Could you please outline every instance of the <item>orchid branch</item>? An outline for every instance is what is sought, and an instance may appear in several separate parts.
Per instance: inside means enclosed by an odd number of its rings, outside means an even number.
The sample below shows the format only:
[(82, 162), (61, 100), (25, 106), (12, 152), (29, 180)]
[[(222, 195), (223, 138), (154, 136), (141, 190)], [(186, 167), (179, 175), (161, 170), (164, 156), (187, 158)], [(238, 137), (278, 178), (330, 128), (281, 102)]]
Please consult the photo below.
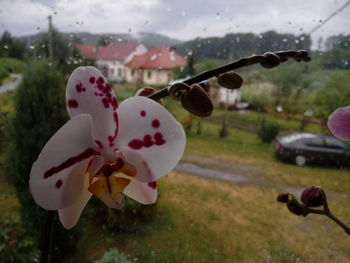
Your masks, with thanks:
[[(242, 58), (238, 60), (222, 66), (217, 68), (212, 69), (201, 73), (195, 76), (186, 79), (183, 83), (187, 85), (191, 85), (197, 83), (207, 80), (213, 77), (217, 77), (221, 74), (241, 68), (249, 66), (260, 63), (264, 68), (271, 68), (275, 67), (289, 59), (293, 59), (299, 62), (302, 61), (307, 62), (312, 59), (308, 56), (308, 52), (304, 50), (300, 50), (296, 51), (292, 50), (290, 51), (268, 52), (262, 55), (256, 55)], [(159, 91), (152, 94), (148, 98), (156, 100), (169, 96), (169, 88), (167, 87)]]
[[(290, 212), (296, 215), (306, 216), (310, 214), (314, 214), (323, 215), (328, 217), (344, 230), (350, 236), (350, 227), (345, 224), (332, 213), (329, 208), (324, 191), (321, 188), (313, 187), (314, 186), (305, 188), (301, 197), (303, 203), (300, 203), (292, 194), (288, 193), (281, 194), (277, 197), (277, 201), (282, 203), (286, 203), (286, 205)], [(323, 207), (322, 209), (317, 209), (309, 207), (311, 206), (319, 206), (320, 203)], [(318, 205), (312, 205), (316, 203)]]

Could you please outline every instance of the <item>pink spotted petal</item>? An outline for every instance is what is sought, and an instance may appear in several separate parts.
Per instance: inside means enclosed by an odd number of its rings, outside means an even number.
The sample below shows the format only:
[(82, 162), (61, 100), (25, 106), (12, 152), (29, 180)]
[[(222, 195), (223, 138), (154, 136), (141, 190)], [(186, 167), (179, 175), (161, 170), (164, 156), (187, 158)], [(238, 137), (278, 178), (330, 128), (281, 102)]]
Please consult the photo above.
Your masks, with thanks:
[(350, 106), (345, 107), (339, 108), (330, 115), (328, 119), (328, 123), (327, 124), (329, 129), (330, 129), (334, 136), (338, 137), (339, 139), (346, 140), (350, 140)]
[(117, 147), (121, 152), (125, 161), (135, 167), (137, 171), (136, 178), (141, 181), (146, 182), (156, 181), (160, 177), (171, 171), (176, 165), (180, 159), (185, 149), (185, 134), (181, 124), (176, 121), (176, 120), (164, 107), (152, 100), (144, 97), (137, 96), (124, 100), (120, 105), (118, 110), (119, 120), (119, 131), (116, 143)]
[(151, 204), (155, 203), (157, 199), (157, 195), (158, 191), (157, 190), (157, 186), (156, 182), (151, 182), (147, 183), (141, 182), (132, 178), (130, 183), (128, 185), (124, 190), (123, 193), (138, 202), (142, 204)]
[(73, 117), (79, 114), (91, 114), (93, 121), (93, 134), (96, 139), (96, 143), (100, 146), (102, 154), (109, 161), (113, 161), (114, 141), (118, 131), (118, 117), (116, 113), (117, 106), (117, 101), (114, 92), (105, 78), (96, 68), (89, 66), (87, 67), (77, 67), (71, 75), (68, 81), (66, 93), (67, 106), (70, 117)]
[(87, 189), (88, 189), (89, 183), (89, 177), (90, 176), (86, 175), (83, 190), (78, 200), (71, 205), (71, 206), (61, 209), (58, 210), (59, 217), (62, 224), (66, 229), (70, 229), (76, 225), (81, 214), (87, 203), (92, 195)]
[(44, 147), (39, 155), (37, 160), (33, 165), (31, 170), (29, 184), (32, 195), (38, 205), (47, 210), (55, 210), (64, 208), (72, 205), (79, 199), (83, 190), (84, 182), (84, 176), (89, 163), (97, 152), (98, 148), (91, 134), (92, 126), (92, 120), (90, 115), (82, 114), (73, 118), (57, 131)]

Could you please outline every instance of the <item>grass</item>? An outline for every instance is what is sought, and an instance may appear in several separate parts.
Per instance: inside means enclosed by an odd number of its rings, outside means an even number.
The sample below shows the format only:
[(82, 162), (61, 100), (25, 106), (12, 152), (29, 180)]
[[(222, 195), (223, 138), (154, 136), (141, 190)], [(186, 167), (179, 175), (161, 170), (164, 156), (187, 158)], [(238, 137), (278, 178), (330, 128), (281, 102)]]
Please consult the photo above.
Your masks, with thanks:
[(3, 78), (1, 81), (1, 85), (5, 85), (6, 84), (14, 81), (15, 79), (16, 78), (8, 77), (10, 76)]
[[(110, 245), (115, 246), (135, 261), (142, 262), (262, 262), (340, 262), (348, 262), (350, 251), (347, 245), (349, 237), (327, 219), (315, 216), (304, 218), (295, 216), (289, 213), (285, 207), (274, 200), (279, 191), (272, 188), (232, 184), (199, 178), (185, 174), (174, 172), (160, 180), (160, 196), (156, 215), (150, 223), (139, 228), (148, 229), (139, 234), (114, 236)], [(342, 208), (349, 202), (343, 200), (332, 204), (334, 211), (342, 218), (349, 218), (350, 211)], [(91, 242), (95, 244), (88, 233), (82, 238), (86, 241), (79, 244), (79, 253), (87, 253), (86, 246)], [(104, 250), (104, 246), (96, 246), (92, 244), (95, 258), (101, 256)], [(105, 238), (111, 233), (105, 233)]]
[[(200, 178), (186, 174), (174, 172), (162, 178), (159, 182), (160, 195), (154, 215), (150, 222), (138, 225), (136, 230), (131, 233), (122, 233), (106, 230), (104, 225), (98, 224), (85, 215), (79, 223), (84, 227), (82, 236), (79, 242), (74, 262), (89, 262), (102, 256), (109, 247), (116, 247), (127, 255), (135, 262), (213, 262), (266, 263), (270, 262), (287, 263), (298, 262), (311, 263), (318, 262), (322, 263), (331, 262), (344, 263), (349, 262), (350, 252), (347, 235), (331, 221), (320, 216), (313, 215), (305, 218), (292, 215), (282, 204), (277, 203), (275, 199), (280, 190), (274, 185), (303, 186), (314, 184), (323, 186), (326, 190), (338, 193), (329, 195), (329, 203), (334, 213), (346, 222), (350, 224), (349, 196), (350, 184), (349, 171), (323, 167), (298, 167), (275, 160), (273, 145), (261, 144), (255, 133), (231, 127), (227, 139), (218, 139), (220, 124), (212, 119), (202, 119), (202, 132), (199, 136), (195, 134), (196, 118), (192, 133), (188, 135), (186, 152), (194, 154), (214, 157), (235, 164), (252, 165), (260, 168), (257, 177), (273, 183), (265, 185), (240, 185)], [(19, 205), (14, 193), (14, 189), (6, 183), (6, 174), (0, 170), (0, 211), (2, 218), (18, 214)], [(12, 92), (0, 96), (0, 111), (12, 113)], [(167, 107), (177, 116), (179, 121), (183, 121), (190, 116), (175, 103), (167, 103)], [(247, 113), (242, 116), (235, 112), (230, 112), (231, 121), (236, 119), (253, 121), (260, 117), (260, 113)], [(134, 85), (120, 92), (124, 97), (134, 93)], [(289, 122), (283, 119), (276, 120), (293, 129), (297, 127), (297, 123)], [(214, 112), (214, 117), (219, 117), (224, 113), (219, 110)]]

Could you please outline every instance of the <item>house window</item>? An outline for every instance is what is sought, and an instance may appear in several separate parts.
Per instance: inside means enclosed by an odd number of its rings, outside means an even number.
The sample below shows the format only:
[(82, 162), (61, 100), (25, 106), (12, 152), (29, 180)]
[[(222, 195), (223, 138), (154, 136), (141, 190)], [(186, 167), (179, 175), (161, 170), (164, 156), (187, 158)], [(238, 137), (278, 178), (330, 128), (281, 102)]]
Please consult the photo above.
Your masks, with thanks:
[(149, 70), (147, 73), (148, 80), (149, 78), (150, 80), (152, 76), (152, 72)]
[(118, 68), (118, 77), (122, 77), (122, 69), (120, 68)]
[(112, 67), (110, 70), (110, 75), (114, 75), (114, 69)]
[(133, 68), (131, 71), (131, 75), (134, 76), (135, 72), (135, 70)]

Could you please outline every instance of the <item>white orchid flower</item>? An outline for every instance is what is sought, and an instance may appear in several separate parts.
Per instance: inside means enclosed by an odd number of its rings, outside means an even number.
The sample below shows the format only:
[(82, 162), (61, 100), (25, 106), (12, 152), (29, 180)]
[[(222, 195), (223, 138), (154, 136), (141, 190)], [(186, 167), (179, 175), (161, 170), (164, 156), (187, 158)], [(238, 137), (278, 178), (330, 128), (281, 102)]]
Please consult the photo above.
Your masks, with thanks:
[(150, 204), (155, 202), (157, 198), (157, 189), (156, 180), (171, 171), (179, 161), (184, 151), (185, 145), (185, 135), (182, 127), (166, 109), (156, 102), (145, 97), (137, 96), (125, 100), (118, 106), (114, 93), (107, 81), (99, 71), (93, 67), (79, 67), (72, 74), (69, 79), (66, 92), (67, 108), (71, 119), (53, 135), (44, 147), (37, 160), (32, 167), (29, 184), (31, 192), (37, 204), (47, 210), (58, 210), (60, 220), (65, 228), (72, 228), (77, 222), (82, 211), (92, 194), (102, 200), (108, 207), (117, 209), (122, 207), (124, 194), (143, 204)]

